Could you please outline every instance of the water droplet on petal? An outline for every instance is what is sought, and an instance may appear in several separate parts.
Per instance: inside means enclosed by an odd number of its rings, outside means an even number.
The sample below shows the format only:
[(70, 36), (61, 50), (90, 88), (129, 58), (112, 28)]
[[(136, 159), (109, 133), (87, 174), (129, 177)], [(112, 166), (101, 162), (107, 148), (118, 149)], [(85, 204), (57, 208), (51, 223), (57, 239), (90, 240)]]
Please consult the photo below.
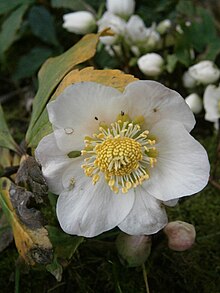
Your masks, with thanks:
[(70, 128), (65, 128), (64, 130), (67, 135), (72, 134), (74, 131), (74, 129)]

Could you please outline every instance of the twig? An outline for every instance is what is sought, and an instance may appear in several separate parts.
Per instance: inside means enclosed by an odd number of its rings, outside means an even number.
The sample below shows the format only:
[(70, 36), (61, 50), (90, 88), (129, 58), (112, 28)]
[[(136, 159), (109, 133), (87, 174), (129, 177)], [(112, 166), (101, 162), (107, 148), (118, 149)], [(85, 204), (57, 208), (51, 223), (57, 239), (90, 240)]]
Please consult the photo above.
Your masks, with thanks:
[(210, 177), (209, 181), (213, 186), (220, 190), (220, 184), (215, 180), (211, 178)]
[(25, 88), (15, 90), (7, 94), (1, 95), (0, 98), (0, 103), (4, 103), (10, 100), (17, 95), (21, 93), (25, 93), (28, 89), (28, 87), (23, 87)]
[(144, 263), (142, 266), (143, 276), (146, 288), (146, 292), (149, 293), (150, 293), (148, 281), (146, 269)]

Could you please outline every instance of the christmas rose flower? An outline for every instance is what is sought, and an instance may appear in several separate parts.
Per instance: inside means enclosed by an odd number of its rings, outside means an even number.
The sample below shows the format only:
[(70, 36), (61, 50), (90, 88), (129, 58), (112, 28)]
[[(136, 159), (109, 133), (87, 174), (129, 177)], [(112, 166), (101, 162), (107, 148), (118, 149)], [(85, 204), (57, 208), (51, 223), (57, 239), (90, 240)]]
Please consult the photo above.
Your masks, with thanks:
[[(53, 132), (42, 139), (35, 152), (36, 158), (42, 166), (42, 170), (48, 184), (50, 191), (59, 195), (57, 203), (57, 217), (62, 228), (66, 233), (92, 237), (117, 226), (127, 234), (135, 235), (152, 234), (157, 232), (167, 224), (167, 219), (164, 204), (171, 205), (181, 197), (193, 194), (201, 190), (207, 183), (209, 175), (209, 164), (206, 151), (189, 133), (194, 126), (195, 120), (191, 110), (179, 94), (154, 81), (136, 81), (127, 85), (123, 93), (114, 88), (91, 82), (83, 82), (70, 85), (55, 100), (50, 102), (47, 106), (50, 121), (53, 127)], [(73, 151), (81, 151), (81, 156), (74, 158)]]

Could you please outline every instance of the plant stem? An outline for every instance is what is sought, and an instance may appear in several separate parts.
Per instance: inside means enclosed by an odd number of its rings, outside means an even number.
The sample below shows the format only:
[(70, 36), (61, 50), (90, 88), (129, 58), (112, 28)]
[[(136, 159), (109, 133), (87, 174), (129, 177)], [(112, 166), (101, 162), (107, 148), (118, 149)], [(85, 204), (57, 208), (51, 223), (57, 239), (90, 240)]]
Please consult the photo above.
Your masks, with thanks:
[(148, 281), (146, 269), (144, 263), (142, 266), (143, 275), (146, 288), (146, 292), (149, 293), (150, 293)]
[(19, 289), (20, 275), (20, 271), (18, 267), (19, 266), (16, 266), (15, 271), (15, 293), (19, 293)]

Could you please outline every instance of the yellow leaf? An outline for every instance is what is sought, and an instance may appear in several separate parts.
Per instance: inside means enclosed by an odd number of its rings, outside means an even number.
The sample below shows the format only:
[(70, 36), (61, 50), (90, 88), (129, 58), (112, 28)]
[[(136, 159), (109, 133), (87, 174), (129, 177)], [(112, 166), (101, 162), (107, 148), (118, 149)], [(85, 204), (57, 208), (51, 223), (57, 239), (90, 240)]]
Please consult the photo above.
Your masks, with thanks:
[(113, 87), (119, 90), (119, 91), (123, 91), (126, 86), (131, 82), (132, 82), (138, 79), (133, 76), (128, 74), (126, 74), (119, 70), (106, 69), (104, 70), (97, 70), (92, 67), (87, 67), (79, 71), (78, 69), (72, 71), (68, 74), (67, 74), (58, 87), (52, 99), (54, 99), (68, 86), (75, 83), (80, 82), (85, 82), (87, 81), (100, 83), (104, 85)]
[(26, 263), (30, 265), (34, 265), (37, 263), (44, 264), (52, 262), (52, 245), (48, 237), (48, 233), (46, 229), (42, 226), (36, 225), (36, 227), (29, 227), (22, 222), (19, 218), (13, 206), (10, 197), (16, 196), (16, 188), (11, 189), (12, 184), (10, 180), (6, 178), (2, 178), (0, 181), (0, 203), (4, 212), (7, 216), (8, 220), (12, 227), (15, 243), (19, 253)]

